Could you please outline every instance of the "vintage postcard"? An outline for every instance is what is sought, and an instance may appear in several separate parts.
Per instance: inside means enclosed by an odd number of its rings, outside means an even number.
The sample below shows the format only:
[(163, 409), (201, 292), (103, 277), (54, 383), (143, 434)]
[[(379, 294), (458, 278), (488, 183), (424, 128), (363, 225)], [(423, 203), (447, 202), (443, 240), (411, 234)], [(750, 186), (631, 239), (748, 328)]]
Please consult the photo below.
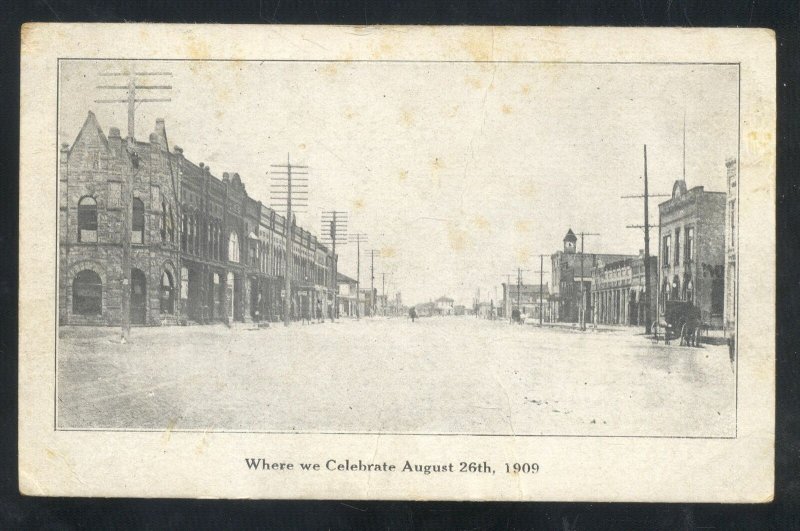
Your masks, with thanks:
[(773, 496), (775, 253), (775, 40), (768, 29), (679, 29), (28, 24), (23, 28), (21, 84), (19, 489), (28, 495), (261, 498), (764, 502)]

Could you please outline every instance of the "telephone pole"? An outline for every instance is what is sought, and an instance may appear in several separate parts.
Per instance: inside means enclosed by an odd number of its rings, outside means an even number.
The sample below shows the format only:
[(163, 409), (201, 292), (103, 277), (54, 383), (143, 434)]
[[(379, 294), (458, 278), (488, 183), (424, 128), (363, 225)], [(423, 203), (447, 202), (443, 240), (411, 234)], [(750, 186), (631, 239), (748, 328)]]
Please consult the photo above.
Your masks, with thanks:
[[(386, 278), (387, 272), (381, 272), (382, 280), (382, 298), (383, 302), (382, 307), (382, 313), (385, 317), (386, 313), (386, 308), (388, 305), (388, 301), (386, 298), (386, 293), (385, 288), (386, 282)], [(389, 274), (391, 278), (391, 273), (389, 273)]]
[[(650, 279), (652, 273), (650, 267), (650, 238), (649, 231), (651, 226), (659, 226), (649, 223), (649, 198), (654, 197), (668, 197), (668, 194), (649, 194), (648, 185), (647, 156), (647, 148), (644, 144), (644, 170), (643, 175), (644, 187), (644, 191), (643, 195), (634, 195), (622, 196), (622, 198), (642, 198), (644, 205), (644, 225), (628, 225), (627, 228), (644, 228), (644, 262), (645, 284), (644, 290), (645, 300), (644, 316), (645, 326), (645, 333), (650, 335), (652, 322), (650, 314), (651, 300)], [(684, 175), (685, 173), (685, 148), (684, 150)], [(685, 141), (685, 121), (684, 123), (684, 143)]]
[[(527, 272), (531, 271), (527, 269), (522, 269), (518, 267), (517, 270), (517, 308), (519, 311), (521, 307), (521, 290), (522, 276), (522, 272)], [(522, 313), (520, 310), (520, 315)]]
[[(511, 274), (506, 274), (506, 282), (504, 290), (504, 302), (511, 299), (511, 293), (510, 280)], [(507, 309), (504, 304), (504, 310), (507, 314), (506, 317), (511, 321), (511, 305), (509, 304)]]
[(331, 210), (322, 212), (322, 228), (321, 232), (323, 241), (332, 245), (333, 262), (331, 267), (332, 277), (331, 286), (333, 297), (333, 307), (332, 318), (338, 317), (338, 283), (337, 279), (338, 273), (338, 259), (336, 253), (336, 249), (337, 241), (343, 244), (347, 242), (347, 233), (348, 211), (343, 211)]
[(550, 255), (539, 254), (540, 262), (540, 270), (532, 272), (540, 274), (539, 297), (539, 323), (541, 327), (543, 324), (543, 307), (543, 275), (544, 271), (543, 266), (543, 258)]
[(357, 261), (356, 306), (356, 311), (357, 319), (361, 318), (360, 311), (360, 244), (368, 241), (366, 233), (356, 233), (350, 236), (350, 242), (355, 242), (357, 245)]
[(580, 232), (581, 245), (580, 256), (581, 270), (580, 287), (579, 325), (581, 330), (586, 330), (585, 316), (586, 306), (585, 286), (584, 275), (584, 236), (600, 236), (599, 233)]
[(292, 165), (290, 161), (290, 156), (287, 152), (287, 163), (283, 165), (271, 165), (272, 168), (279, 168), (279, 171), (270, 170), (270, 174), (277, 175), (277, 177), (271, 177), (271, 206), (277, 210), (285, 208), (286, 219), (285, 228), (286, 237), (285, 246), (284, 302), (284, 325), (289, 327), (291, 310), (291, 281), (293, 261), (293, 245), (295, 221), (294, 211), (299, 210), (307, 206), (308, 192), (308, 166)]
[(375, 294), (374, 285), (375, 276), (374, 273), (374, 261), (375, 253), (380, 251), (376, 249), (371, 249), (367, 251), (370, 253), (371, 266), (370, 264), (371, 289), (370, 294), (370, 317), (374, 317), (375, 311), (375, 299), (374, 292)]
[[(121, 85), (98, 85), (96, 89), (111, 90), (126, 90), (126, 99), (96, 99), (94, 103), (127, 103), (127, 130), (126, 147), (132, 168), (127, 170), (122, 185), (121, 198), (124, 206), (123, 211), (121, 242), (122, 255), (121, 260), (122, 273), (121, 278), (121, 341), (126, 344), (130, 339), (130, 301), (132, 288), (131, 283), (131, 226), (133, 195), (132, 197), (134, 175), (138, 173), (139, 159), (135, 149), (135, 110), (138, 103), (163, 102), (170, 102), (172, 98), (136, 98), (136, 90), (172, 90), (172, 85), (153, 85), (141, 84), (137, 83), (137, 77), (171, 76), (172, 72), (132, 72), (110, 72), (98, 74), (104, 77), (127, 77), (127, 84)], [(175, 201), (179, 203), (177, 196)]]

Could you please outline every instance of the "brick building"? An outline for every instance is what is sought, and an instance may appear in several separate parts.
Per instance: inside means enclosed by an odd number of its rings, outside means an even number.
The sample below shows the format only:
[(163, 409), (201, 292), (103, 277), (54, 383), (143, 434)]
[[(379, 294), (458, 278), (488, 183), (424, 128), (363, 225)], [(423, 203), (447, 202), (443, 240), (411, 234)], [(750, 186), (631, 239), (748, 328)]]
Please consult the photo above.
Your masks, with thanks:
[(660, 242), (658, 308), (663, 315), (666, 300), (679, 300), (691, 302), (700, 309), (702, 322), (713, 327), (721, 328), (723, 324), (725, 268), (725, 252), (724, 243), (726, 196), (725, 192), (707, 192), (701, 185), (688, 190), (684, 180), (676, 180), (673, 186), (671, 198), (659, 205), (659, 238)]
[[(599, 261), (593, 271), (591, 299), (592, 321), (596, 324), (645, 325), (645, 293), (646, 289), (644, 252), (640, 251), (640, 256), (606, 263)], [(654, 320), (656, 315), (657, 265), (657, 256), (650, 256), (650, 291), (651, 295), (649, 319)]]
[(636, 255), (631, 255), (600, 253), (583, 253), (577, 252), (577, 237), (570, 228), (563, 240), (563, 251), (559, 251), (551, 256), (551, 310), (553, 319), (563, 322), (579, 322), (581, 302), (581, 292), (583, 291), (586, 302), (584, 310), (585, 322), (591, 322), (592, 314), (590, 300), (590, 295), (592, 287), (592, 271), (601, 262), (605, 264), (630, 259), (636, 258)]
[[(169, 151), (164, 121), (159, 119), (147, 142), (121, 138), (119, 129), (111, 127), (107, 137), (90, 111), (73, 145), (61, 145), (59, 176), (59, 321), (63, 324), (117, 325), (121, 323), (122, 289), (130, 289), (130, 312), (132, 324), (172, 324), (190, 321), (199, 323), (281, 319), (283, 310), (283, 281), (287, 230), (291, 228), (293, 251), (292, 317), (298, 317), (303, 310), (313, 312), (317, 300), (326, 308), (332, 299), (332, 273), (336, 266), (336, 257), (308, 231), (288, 224), (285, 218), (248, 195), (238, 173), (223, 173), (222, 179), (213, 176), (209, 167), (189, 161), (178, 146)], [(126, 207), (131, 209), (131, 284), (127, 288), (122, 285), (123, 227)], [(126, 178), (132, 183), (131, 199), (122, 195)]]

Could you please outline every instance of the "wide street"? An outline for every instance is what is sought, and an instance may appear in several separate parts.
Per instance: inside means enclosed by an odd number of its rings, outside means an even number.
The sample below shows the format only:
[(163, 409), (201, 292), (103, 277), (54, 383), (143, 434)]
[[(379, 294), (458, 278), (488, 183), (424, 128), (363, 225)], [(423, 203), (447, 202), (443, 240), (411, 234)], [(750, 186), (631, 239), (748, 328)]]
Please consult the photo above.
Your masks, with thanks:
[(585, 332), (463, 317), (422, 318), (413, 324), (403, 317), (284, 327), (280, 324), (258, 330), (212, 326), (133, 328), (130, 344), (118, 344), (118, 328), (61, 327), (58, 358), (58, 427), (67, 429), (217, 430), (221, 431), (447, 433), (547, 435), (679, 436), (712, 437), (735, 435), (735, 377), (726, 346), (684, 347), (652, 343), (638, 328)]

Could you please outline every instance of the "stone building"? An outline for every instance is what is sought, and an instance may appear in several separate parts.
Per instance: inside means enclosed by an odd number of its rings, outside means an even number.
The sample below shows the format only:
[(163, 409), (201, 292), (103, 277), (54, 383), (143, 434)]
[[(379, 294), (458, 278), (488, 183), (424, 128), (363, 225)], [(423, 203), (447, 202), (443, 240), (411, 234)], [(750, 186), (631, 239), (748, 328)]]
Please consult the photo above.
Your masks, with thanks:
[(667, 300), (678, 300), (691, 302), (700, 309), (702, 322), (716, 328), (723, 327), (725, 267), (725, 254), (724, 243), (726, 196), (725, 192), (708, 192), (701, 186), (688, 189), (684, 180), (676, 180), (673, 186), (671, 198), (659, 205), (659, 238), (660, 242), (658, 308), (662, 316)]
[(637, 255), (631, 255), (600, 253), (582, 253), (577, 251), (577, 237), (573, 231), (569, 229), (563, 240), (563, 251), (558, 251), (551, 256), (551, 311), (553, 319), (563, 322), (579, 322), (582, 292), (586, 302), (584, 309), (585, 322), (591, 322), (592, 315), (590, 295), (592, 287), (592, 270), (600, 263), (610, 263), (635, 258)]
[[(281, 319), (286, 239), (289, 224), (284, 217), (248, 196), (238, 173), (224, 173), (221, 180), (214, 176), (208, 166), (187, 160), (178, 146), (169, 149), (164, 121), (159, 119), (147, 142), (121, 137), (118, 128), (111, 127), (107, 137), (90, 111), (73, 145), (61, 146), (59, 175), (59, 321), (63, 324), (118, 325), (122, 320), (122, 289), (130, 289), (130, 315), (132, 324), (156, 325), (162, 324), (275, 320)], [(337, 258), (310, 233), (293, 225), (293, 318), (318, 300), (326, 306), (332, 298), (332, 272)], [(124, 209), (130, 208), (131, 264), (131, 286), (123, 286), (122, 266)], [(124, 196), (125, 180), (132, 182), (131, 198)]]
[(726, 334), (730, 337), (735, 333), (737, 310), (737, 284), (738, 216), (738, 178), (737, 163), (735, 158), (731, 158), (726, 161), (727, 177), (727, 196), (725, 220), (725, 258), (726, 256), (724, 323)]
[(646, 286), (644, 254), (641, 250), (638, 257), (605, 263), (599, 261), (593, 271), (591, 299), (592, 321), (597, 324), (632, 325), (645, 325), (645, 293), (648, 288), (651, 294), (649, 320), (655, 320), (657, 280), (657, 256), (650, 256), (650, 287)]

